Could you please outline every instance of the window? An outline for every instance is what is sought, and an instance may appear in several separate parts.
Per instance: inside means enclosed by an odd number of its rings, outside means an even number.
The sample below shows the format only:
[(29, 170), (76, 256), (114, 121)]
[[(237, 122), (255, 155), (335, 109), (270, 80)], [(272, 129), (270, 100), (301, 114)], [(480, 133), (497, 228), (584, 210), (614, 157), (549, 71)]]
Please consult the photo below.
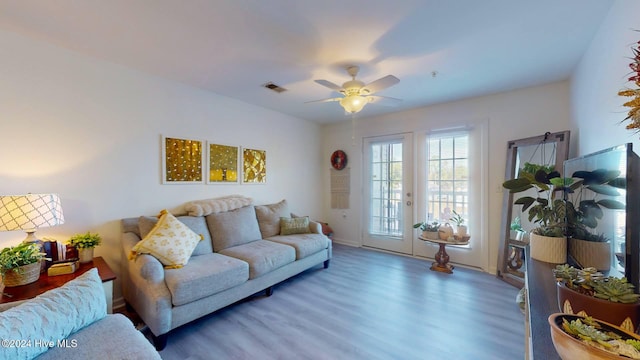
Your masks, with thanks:
[(469, 133), (450, 133), (431, 135), (427, 136), (427, 215), (428, 221), (439, 220), (443, 222), (448, 222), (454, 210), (465, 219), (469, 219), (469, 142)]
[(371, 164), (370, 185), (371, 189), (370, 220), (370, 233), (373, 234), (395, 236), (401, 236), (403, 227), (402, 205), (403, 155), (403, 142), (398, 142), (373, 143), (370, 148), (371, 154)]

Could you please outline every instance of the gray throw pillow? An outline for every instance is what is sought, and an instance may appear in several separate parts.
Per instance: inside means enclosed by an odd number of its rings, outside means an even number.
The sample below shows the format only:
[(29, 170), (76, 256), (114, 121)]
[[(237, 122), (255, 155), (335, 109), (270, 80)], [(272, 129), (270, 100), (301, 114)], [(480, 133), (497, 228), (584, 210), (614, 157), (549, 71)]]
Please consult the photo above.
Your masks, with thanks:
[(206, 221), (212, 237), (214, 251), (218, 252), (227, 248), (248, 243), (261, 239), (261, 235), (255, 211), (253, 206), (248, 206), (231, 211), (211, 214), (206, 216)]

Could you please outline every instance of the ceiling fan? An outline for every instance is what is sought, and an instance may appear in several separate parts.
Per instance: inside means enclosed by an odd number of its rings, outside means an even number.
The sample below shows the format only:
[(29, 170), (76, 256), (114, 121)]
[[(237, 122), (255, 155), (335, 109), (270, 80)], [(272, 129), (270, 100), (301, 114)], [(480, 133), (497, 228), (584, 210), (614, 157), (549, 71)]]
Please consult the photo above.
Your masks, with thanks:
[(343, 95), (343, 97), (337, 97), (307, 102), (309, 103), (316, 102), (330, 102), (339, 101), (341, 105), (347, 113), (356, 113), (362, 110), (367, 103), (371, 103), (384, 102), (390, 106), (403, 100), (376, 95), (372, 95), (379, 91), (392, 86), (401, 81), (393, 75), (388, 75), (367, 84), (356, 79), (359, 70), (359, 66), (350, 66), (346, 69), (348, 74), (352, 77), (352, 80), (346, 82), (341, 86), (326, 80), (313, 80), (317, 83)]

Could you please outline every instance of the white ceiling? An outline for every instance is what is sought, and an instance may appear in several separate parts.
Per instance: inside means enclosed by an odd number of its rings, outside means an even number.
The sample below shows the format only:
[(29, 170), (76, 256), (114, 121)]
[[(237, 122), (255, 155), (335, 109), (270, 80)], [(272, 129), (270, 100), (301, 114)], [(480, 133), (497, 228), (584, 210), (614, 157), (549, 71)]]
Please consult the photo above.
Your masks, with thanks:
[[(614, 0), (394, 0), (110, 0), (106, 1), (90, 0), (0, 0), (0, 29), (13, 31), (99, 58), (298, 117), (322, 123), (342, 121), (348, 118), (337, 102), (304, 104), (309, 101), (336, 96), (330, 90), (315, 83), (314, 79), (325, 79), (340, 85), (350, 79), (343, 67), (352, 63), (361, 67), (358, 78), (367, 83), (389, 74), (399, 77), (400, 83), (378, 94), (405, 100), (398, 106), (393, 108), (370, 103), (358, 116), (364, 117), (567, 79), (585, 51)], [(279, 94), (261, 87), (266, 82), (273, 82), (289, 90)]]

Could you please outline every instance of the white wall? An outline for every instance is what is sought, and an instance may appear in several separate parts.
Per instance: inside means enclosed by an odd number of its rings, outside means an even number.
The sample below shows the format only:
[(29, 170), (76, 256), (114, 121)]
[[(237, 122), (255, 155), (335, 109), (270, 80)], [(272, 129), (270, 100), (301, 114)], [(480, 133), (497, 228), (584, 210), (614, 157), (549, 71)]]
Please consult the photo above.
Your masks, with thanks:
[(624, 128), (629, 122), (621, 123), (629, 109), (621, 105), (629, 99), (617, 95), (618, 91), (632, 85), (626, 81), (631, 71), (628, 66), (632, 55), (631, 46), (640, 40), (640, 28), (640, 0), (617, 0), (612, 7), (574, 73), (571, 80), (572, 129), (579, 135), (578, 146), (578, 155), (583, 155), (616, 145), (632, 142), (635, 153), (640, 153), (639, 134)]
[(333, 227), (336, 241), (361, 246), (362, 189), (362, 137), (369, 136), (418, 131), (442, 128), (486, 120), (489, 122), (489, 203), (488, 260), (489, 268), (484, 270), (495, 273), (496, 269), (500, 234), (501, 208), (503, 191), (501, 185), (504, 180), (507, 141), (540, 135), (548, 131), (553, 132), (567, 130), (569, 126), (570, 113), (569, 100), (570, 96), (568, 80), (547, 85), (421, 108), (414, 110), (373, 118), (357, 119), (354, 127), (351, 121), (325, 126), (323, 130), (323, 166), (325, 182), (324, 193), (329, 193), (330, 155), (337, 149), (345, 150), (349, 158), (348, 165), (351, 169), (351, 208), (347, 210), (331, 209), (329, 199), (325, 198), (325, 219)]
[[(181, 84), (164, 80), (7, 32), (0, 31), (0, 189), (0, 195), (55, 192), (60, 194), (66, 222), (60, 226), (38, 230), (37, 235), (65, 240), (75, 233), (90, 231), (100, 233), (106, 242), (95, 250), (118, 274), (120, 265), (120, 218), (157, 214), (161, 209), (179, 210), (186, 201), (235, 194), (243, 194), (254, 198), (256, 203), (270, 203), (286, 198), (295, 212), (316, 217), (321, 214), (321, 151), (318, 125)], [(180, 136), (267, 150), (267, 185), (161, 185), (160, 139), (161, 135)], [(17, 243), (25, 237), (24, 231), (0, 232), (0, 248)], [(115, 298), (119, 298), (120, 288), (117, 282)]]

